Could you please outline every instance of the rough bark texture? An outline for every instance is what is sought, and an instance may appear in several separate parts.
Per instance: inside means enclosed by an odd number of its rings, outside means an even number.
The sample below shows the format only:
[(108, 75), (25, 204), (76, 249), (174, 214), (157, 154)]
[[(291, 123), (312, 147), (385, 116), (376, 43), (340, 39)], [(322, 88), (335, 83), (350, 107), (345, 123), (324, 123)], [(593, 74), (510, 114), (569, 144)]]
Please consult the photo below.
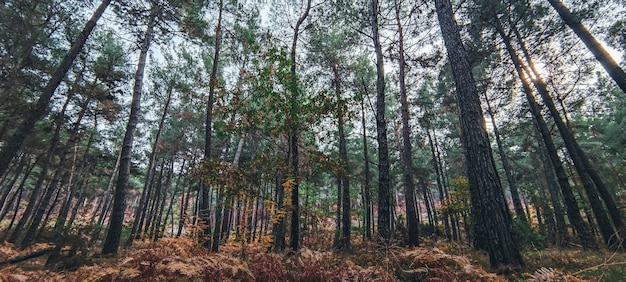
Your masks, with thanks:
[(3, 175), (18, 152), (23, 142), (27, 136), (32, 130), (36, 122), (45, 116), (49, 111), (48, 107), (51, 99), (55, 91), (62, 81), (72, 65), (74, 61), (82, 49), (89, 36), (95, 27), (97, 22), (111, 2), (111, 0), (103, 0), (74, 42), (70, 49), (61, 62), (61, 63), (53, 73), (50, 79), (44, 88), (37, 102), (26, 115), (21, 123), (11, 137), (7, 140), (5, 145), (0, 153), (0, 175)]
[(498, 175), (495, 166), (486, 130), (474, 79), (472, 75), (466, 52), (462, 44), (458, 27), (454, 20), (451, 4), (448, 0), (435, 0), (437, 14), (456, 85), (457, 100), (460, 108), (460, 120), (465, 149), (465, 154), (472, 205), (472, 218), (480, 224), (474, 227), (480, 230), (479, 234), (485, 235), (484, 245), (489, 254), (491, 266), (497, 269), (518, 269), (523, 265), (523, 261), (512, 235), (512, 219), (506, 203)]
[(126, 206), (126, 197), (131, 165), (132, 151), (134, 136), (141, 112), (141, 98), (143, 91), (143, 83), (144, 73), (148, 52), (151, 42), (154, 27), (156, 20), (156, 9), (153, 7), (148, 25), (144, 34), (143, 41), (141, 46), (139, 58), (135, 75), (135, 79), (131, 104), (131, 110), (124, 137), (121, 151), (119, 171), (117, 182), (113, 198), (113, 204), (107, 234), (103, 245), (102, 254), (116, 253), (119, 247)]
[(379, 4), (377, 0), (372, 0), (372, 13), (371, 17), (372, 35), (376, 56), (376, 70), (377, 74), (376, 87), (376, 121), (378, 149), (378, 233), (382, 240), (386, 242), (391, 239), (391, 195), (389, 154), (387, 136), (387, 127), (385, 115), (386, 106), (385, 99), (385, 82), (384, 63), (382, 49), (379, 37)]

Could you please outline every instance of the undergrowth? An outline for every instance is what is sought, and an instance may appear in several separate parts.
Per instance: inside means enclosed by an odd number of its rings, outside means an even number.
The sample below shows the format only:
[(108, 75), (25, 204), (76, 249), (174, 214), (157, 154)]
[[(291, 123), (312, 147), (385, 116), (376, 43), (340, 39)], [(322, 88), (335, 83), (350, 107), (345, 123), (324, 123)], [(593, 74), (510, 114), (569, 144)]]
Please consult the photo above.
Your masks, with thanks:
[[(220, 253), (210, 253), (190, 239), (170, 239), (153, 242), (138, 242), (131, 250), (123, 250), (115, 257), (92, 259), (93, 265), (80, 267), (74, 272), (56, 272), (44, 268), (45, 258), (31, 260), (2, 267), (0, 273), (0, 281), (304, 281), (461, 281), (624, 281), (626, 277), (625, 265), (626, 257), (623, 253), (612, 253), (548, 249), (524, 252), (524, 257), (527, 264), (523, 272), (506, 277), (488, 272), (486, 255), (455, 244), (441, 242), (434, 244), (427, 242), (428, 247), (412, 248), (403, 248), (392, 245), (385, 248), (370, 242), (358, 242), (350, 249), (341, 252), (303, 247), (297, 254), (288, 252), (284, 254), (267, 253), (263, 246), (249, 245), (242, 249), (242, 244), (232, 242), (222, 247)], [(32, 249), (19, 251), (10, 244), (6, 243), (0, 246), (0, 262), (46, 246), (36, 246)]]

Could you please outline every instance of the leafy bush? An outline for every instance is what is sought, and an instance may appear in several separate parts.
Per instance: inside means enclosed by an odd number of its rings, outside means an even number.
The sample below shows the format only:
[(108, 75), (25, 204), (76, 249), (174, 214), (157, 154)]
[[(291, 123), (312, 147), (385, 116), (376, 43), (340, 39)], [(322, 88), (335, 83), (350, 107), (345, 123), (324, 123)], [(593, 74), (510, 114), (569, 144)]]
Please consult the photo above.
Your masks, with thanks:
[(514, 219), (513, 224), (514, 237), (517, 243), (519, 248), (531, 248), (541, 250), (545, 248), (547, 244), (547, 240), (545, 236), (540, 234), (534, 229), (530, 225), (529, 223), (516, 219)]

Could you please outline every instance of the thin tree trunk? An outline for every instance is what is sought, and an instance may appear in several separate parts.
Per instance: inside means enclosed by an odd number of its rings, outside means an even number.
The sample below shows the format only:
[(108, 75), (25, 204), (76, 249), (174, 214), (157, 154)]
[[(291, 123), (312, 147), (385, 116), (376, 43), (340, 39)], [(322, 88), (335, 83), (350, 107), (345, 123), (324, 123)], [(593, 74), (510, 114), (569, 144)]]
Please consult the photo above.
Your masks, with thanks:
[(548, 127), (545, 122), (538, 104), (532, 94), (532, 90), (529, 82), (522, 68), (522, 62), (512, 45), (509, 36), (505, 34), (499, 19), (494, 15), (497, 30), (505, 44), (514, 66), (519, 77), (534, 120), (539, 131), (540, 132), (550, 160), (558, 181), (563, 196), (567, 211), (568, 218), (576, 230), (582, 244), (584, 248), (595, 248), (596, 244), (588, 226), (584, 221), (582, 217), (576, 200), (561, 161), (558, 155)]
[[(80, 125), (87, 111), (87, 105), (89, 102), (89, 98), (84, 104), (83, 102), (82, 108), (76, 121), (74, 124), (65, 148), (61, 154), (58, 166), (39, 206), (34, 215), (31, 223), (25, 234), (20, 246), (23, 249), (27, 247), (32, 243), (36, 236), (37, 230), (40, 224), (52, 197), (56, 193), (55, 199), (50, 205), (50, 210), (43, 221), (45, 225), (50, 214), (55, 205), (57, 199), (61, 189), (68, 184), (71, 173), (65, 169), (66, 163), (70, 154), (70, 150), (72, 150), (78, 142)], [(59, 130), (63, 122), (59, 122), (58, 126)], [(65, 106), (61, 111), (62, 115), (65, 111)], [(73, 95), (69, 95), (68, 100)]]
[(520, 200), (520, 196), (513, 176), (511, 170), (511, 166), (509, 165), (509, 161), (503, 147), (497, 125), (495, 121), (495, 114), (491, 106), (489, 99), (484, 92), (487, 109), (491, 117), (491, 121), (498, 150), (498, 154), (499, 154), (509, 187), (514, 208), (517, 219), (523, 222), (527, 222), (526, 214), (525, 214)]
[[(272, 216), (276, 217), (276, 223), (273, 222), (272, 230), (273, 238), (273, 252), (282, 252), (285, 248), (285, 220), (284, 216), (276, 213)], [(284, 206), (283, 204), (285, 196), (284, 193), (284, 189), (280, 182), (280, 180), (277, 175), (274, 180), (275, 184), (275, 189), (276, 193), (275, 195), (276, 211), (284, 211)]]
[(6, 203), (5, 202), (7, 198), (13, 187), (16, 183), (23, 171), (23, 169), (28, 160), (29, 163), (30, 161), (30, 157), (29, 157), (26, 154), (22, 155), (18, 164), (17, 167), (14, 172), (14, 175), (11, 180), (7, 185), (7, 186), (2, 189), (2, 194), (0, 198), (0, 210), (4, 209)]
[(89, 36), (95, 27), (97, 22), (111, 2), (111, 0), (103, 0), (83, 28), (81, 32), (72, 44), (70, 49), (64, 57), (59, 65), (52, 74), (50, 79), (44, 88), (37, 102), (26, 115), (11, 137), (9, 137), (0, 153), (0, 175), (3, 175), (10, 164), (19, 151), (25, 139), (33, 129), (35, 123), (47, 114), (51, 98), (71, 67), (74, 61), (82, 49)]
[[(551, 205), (554, 210), (554, 217), (556, 225), (556, 232), (557, 236), (556, 240), (557, 246), (564, 246), (569, 240), (569, 236), (565, 220), (565, 216), (560, 199), (559, 190), (556, 189), (559, 185), (552, 165), (550, 162), (550, 158), (546, 146), (544, 142), (539, 141), (539, 154), (543, 165), (543, 169), (547, 184), (549, 197)], [(535, 118), (534, 120), (535, 126), (535, 130), (541, 135)]]
[(151, 230), (154, 225), (158, 211), (159, 207), (159, 203), (161, 199), (162, 195), (163, 185), (163, 174), (165, 170), (166, 160), (162, 159), (159, 171), (158, 176), (155, 180), (154, 193), (148, 200), (149, 210), (148, 208), (147, 212), (142, 220), (146, 223), (138, 227), (144, 231), (139, 233), (140, 238), (144, 238), (152, 236)]
[[(189, 205), (189, 201), (191, 198), (192, 187), (187, 181), (184, 182), (188, 184), (187, 193), (183, 195), (182, 199), (181, 206), (180, 216), (178, 229), (176, 237), (180, 237), (182, 233), (183, 229), (185, 225), (185, 221), (187, 217), (187, 210)], [(195, 155), (194, 155), (191, 162), (190, 167), (194, 167), (196, 162)]]
[(333, 239), (333, 248), (339, 248), (340, 246), (341, 228), (342, 220), (341, 222), (342, 200), (341, 202), (342, 196), (342, 183), (341, 178), (338, 174), (337, 177), (337, 197), (336, 201), (337, 203), (337, 207), (335, 213), (335, 231)]
[[(217, 23), (215, 30), (215, 42), (211, 73), (210, 74), (208, 99), (206, 106), (205, 133), (204, 161), (207, 166), (211, 160), (213, 124), (213, 111), (215, 95), (215, 88), (219, 83), (217, 76), (219, 60), (219, 56), (221, 49), (222, 32), (221, 27), (222, 23), (223, 1), (219, 0), (219, 5)], [(205, 183), (201, 183), (201, 191), (202, 195), (200, 203), (200, 217), (204, 222), (205, 226), (202, 238), (207, 239), (203, 243), (204, 247), (208, 248), (210, 247), (212, 251), (217, 252), (219, 246), (218, 242), (215, 242), (215, 233), (213, 241), (211, 243), (210, 205), (209, 196), (211, 187)], [(217, 191), (218, 209), (219, 207), (219, 188)], [(215, 225), (216, 233), (219, 226), (217, 220)], [(219, 212), (216, 209), (216, 219)]]
[(396, 1), (395, 5), (396, 19), (398, 35), (399, 57), (399, 80), (401, 107), (402, 133), (403, 144), (401, 152), (401, 158), (403, 170), (403, 178), (405, 190), (405, 199), (407, 223), (407, 236), (409, 246), (419, 246), (418, 212), (416, 211), (415, 192), (416, 187), (413, 173), (414, 171), (412, 155), (412, 148), (410, 136), (409, 115), (409, 108), (407, 96), (407, 91), (405, 83), (405, 66), (406, 64), (404, 50), (404, 39), (403, 28), (400, 17), (400, 4)]
[(387, 124), (385, 116), (385, 79), (383, 55), (379, 32), (379, 21), (380, 9), (378, 0), (372, 0), (371, 4), (372, 12), (371, 17), (372, 35), (376, 57), (376, 70), (377, 74), (376, 87), (377, 98), (376, 103), (376, 119), (378, 150), (378, 169), (379, 173), (378, 190), (378, 233), (384, 244), (388, 243), (392, 236), (391, 225), (391, 194), (390, 173), (389, 154), (387, 136)]
[(366, 85), (363, 80), (362, 82), (365, 94), (361, 102), (361, 113), (362, 135), (363, 151), (364, 173), (363, 192), (365, 215), (365, 224), (364, 237), (368, 240), (372, 238), (373, 220), (373, 214), (371, 197), (370, 190), (370, 175), (368, 147), (367, 142), (367, 133), (365, 115), (365, 108), (364, 106), (365, 96), (369, 96)]
[(143, 83), (144, 73), (148, 52), (153, 35), (153, 29), (156, 24), (156, 18), (158, 11), (157, 6), (153, 6), (148, 24), (144, 35), (138, 62), (133, 91), (131, 106), (131, 110), (123, 142), (119, 172), (113, 202), (113, 206), (108, 228), (107, 235), (103, 244), (102, 254), (117, 253), (121, 238), (123, 224), (126, 207), (126, 199), (128, 182), (130, 177), (130, 173), (132, 154), (132, 149), (134, 136), (141, 112), (141, 98), (143, 91)]
[(312, 0), (307, 0), (305, 9), (299, 18), (294, 28), (294, 33), (291, 46), (290, 55), (291, 63), (290, 67), (291, 81), (290, 89), (291, 95), (290, 100), (289, 121), (289, 155), (288, 159), (290, 160), (291, 172), (294, 182), (292, 186), (291, 203), (290, 247), (292, 251), (298, 251), (300, 238), (300, 229), (299, 184), (299, 167), (298, 140), (300, 132), (299, 126), (298, 115), (300, 114), (298, 101), (299, 93), (298, 79), (296, 69), (297, 63), (296, 58), (297, 44), (303, 23), (309, 15), (311, 8)]
[[(161, 224), (163, 220), (163, 216), (165, 209), (165, 204), (168, 197), (168, 192), (170, 192), (174, 171), (174, 160), (172, 155), (169, 161), (169, 167), (165, 185), (158, 207), (154, 222), (151, 229), (151, 233), (154, 243), (163, 236), (164, 232), (162, 233)], [(165, 224), (167, 220), (167, 216), (166, 215)], [(171, 193), (174, 194), (173, 190)]]
[[(179, 192), (182, 177), (183, 173), (183, 169), (185, 168), (186, 163), (186, 159), (183, 159), (183, 161), (180, 168), (180, 172), (177, 177), (174, 189), (170, 198), (169, 204), (167, 210), (165, 214), (165, 223), (163, 228), (161, 231), (162, 234), (165, 234), (166, 224), (167, 226), (167, 220), (170, 214), (172, 218), (171, 222), (172, 226), (170, 237), (174, 237), (174, 224), (175, 226), (174, 220), (173, 205), (175, 201), (176, 197), (176, 196)], [(182, 209), (182, 204), (181, 206), (181, 211)]]
[[(521, 48), (530, 68), (529, 73), (533, 73), (536, 77), (532, 81), (541, 96), (544, 103), (547, 107), (563, 139), (571, 159), (580, 178), (597, 221), (605, 243), (611, 249), (618, 247), (626, 234), (626, 227), (623, 222), (623, 217), (612, 196), (597, 173), (580, 147), (573, 134), (564, 122), (549, 93), (546, 85), (536, 68), (523, 40), (517, 29), (514, 29)], [(610, 221), (600, 199), (603, 200), (609, 215), (612, 216)], [(615, 227), (611, 226), (611, 219)]]
[[(30, 162), (30, 158), (25, 154), (23, 154), (20, 158), (20, 162), (18, 163), (13, 176), (9, 182), (6, 186), (2, 187), (2, 195), (0, 198), (0, 210), (2, 210), (9, 194), (17, 182), (17, 181), (22, 173), (27, 161)], [(4, 182), (4, 180), (8, 179), (7, 175), (4, 176), (1, 181)]]
[[(338, 172), (338, 190), (337, 229), (338, 238), (336, 246), (339, 249), (350, 249), (351, 227), (351, 221), (350, 186), (349, 181), (350, 173), (345, 132), (345, 128), (344, 114), (347, 110), (346, 102), (341, 96), (341, 80), (336, 60), (331, 65), (333, 76), (333, 81), (337, 103), (337, 117), (339, 144), (339, 151), (341, 171)], [(341, 230), (340, 235), (338, 230)]]
[(149, 184), (151, 180), (151, 176), (153, 175), (153, 165), (158, 153), (158, 148), (161, 136), (165, 121), (167, 117), (170, 104), (172, 99), (173, 87), (173, 82), (171, 82), (167, 89), (167, 96), (158, 125), (157, 130), (153, 144), (148, 164), (148, 170), (141, 197), (139, 205), (135, 212), (135, 220), (132, 227), (131, 233), (125, 243), (125, 248), (129, 248), (136, 237), (142, 231), (138, 230), (139, 228), (139, 221), (140, 215), (145, 209), (145, 202), (146, 200), (144, 196), (145, 191), (149, 189)]
[[(151, 170), (153, 171), (149, 173), (150, 178), (145, 185), (145, 189), (142, 193), (137, 210), (138, 211), (137, 216), (135, 219), (138, 223), (136, 232), (135, 239), (141, 239), (146, 231), (150, 224), (154, 202), (153, 198), (157, 195), (161, 186), (161, 179), (165, 160), (163, 159), (161, 163), (159, 172), (158, 177), (155, 178), (155, 174), (157, 173), (158, 161), (156, 159)], [(127, 248), (131, 246), (129, 241), (127, 240), (125, 245)]]
[[(426, 128), (428, 138), (431, 151), (432, 160), (436, 175), (436, 181), (438, 189), (439, 199), (440, 204), (443, 203), (446, 198), (446, 193), (444, 192), (443, 175), (442, 169), (438, 155), (438, 151), (435, 142), (433, 142), (433, 137), (431, 136), (430, 129)], [(452, 239), (451, 235), (449, 214), (442, 214), (444, 223), (444, 233), (447, 239), (450, 240)]]
[[(66, 98), (58, 117), (55, 121), (56, 124), (55, 129), (50, 142), (39, 177), (31, 194), (25, 211), (8, 241), (16, 243), (31, 216), (32, 216), (35, 211), (34, 217), (40, 220), (43, 214), (53, 193), (60, 176), (60, 173), (63, 162), (60, 162), (59, 169), (56, 170), (50, 183), (48, 183), (48, 189), (44, 191), (44, 195), (45, 203), (41, 201), (37, 202), (37, 198), (42, 191), (47, 174), (60, 142), (61, 130), (64, 124), (64, 120), (60, 117), (64, 116), (74, 92), (72, 90)], [(38, 225), (33, 228), (31, 223), (25, 239), (22, 242), (23, 249), (33, 239)], [(74, 84), (77, 85), (80, 79), (76, 79)], [(35, 205), (39, 202), (38, 206)], [(64, 155), (61, 157), (64, 159)]]
[[(31, 173), (36, 166), (44, 155), (38, 156), (36, 160), (31, 164), (29, 166), (24, 174), (22, 179), (16, 191), (12, 196), (8, 204), (6, 204), (0, 215), (0, 221), (4, 220), (4, 218), (14, 204), (16, 206), (15, 211), (19, 208), (19, 203), (21, 200), (21, 196), (23, 192), (24, 187)], [(10, 224), (7, 230), (11, 230), (12, 224)], [(19, 195), (17, 201), (14, 199)]]

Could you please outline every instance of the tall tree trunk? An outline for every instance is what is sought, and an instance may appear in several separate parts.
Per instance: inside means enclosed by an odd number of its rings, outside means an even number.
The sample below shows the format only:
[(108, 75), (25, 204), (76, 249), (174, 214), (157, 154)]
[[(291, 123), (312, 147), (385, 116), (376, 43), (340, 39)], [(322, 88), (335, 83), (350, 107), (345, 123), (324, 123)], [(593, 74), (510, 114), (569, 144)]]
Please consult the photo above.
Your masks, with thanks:
[(413, 173), (414, 169), (412, 161), (412, 148), (410, 136), (409, 115), (409, 108), (407, 96), (407, 91), (405, 83), (405, 66), (406, 64), (404, 50), (404, 39), (403, 28), (400, 17), (400, 4), (396, 1), (395, 5), (396, 19), (398, 35), (399, 57), (399, 80), (401, 107), (402, 133), (403, 143), (401, 154), (401, 158), (403, 170), (403, 178), (405, 190), (405, 199), (407, 223), (407, 232), (408, 244), (411, 246), (419, 246), (418, 217), (415, 200), (415, 181)]
[[(191, 193), (193, 189), (193, 186), (189, 184), (187, 180), (183, 181), (188, 185), (187, 191), (188, 192), (183, 194), (183, 196), (181, 200), (181, 208), (179, 216), (178, 230), (176, 236), (177, 238), (181, 236), (182, 234), (183, 229), (185, 225), (185, 221), (187, 217), (187, 211), (189, 207), (189, 201), (191, 198)], [(196, 164), (196, 158), (195, 154), (194, 154), (190, 163), (191, 168), (195, 166)]]
[[(71, 173), (80, 176), (74, 179), (73, 175), (70, 175), (68, 180), (64, 182), (68, 183), (69, 189), (69, 194), (66, 200), (66, 205), (62, 206), (56, 221), (55, 226), (55, 235), (60, 235), (64, 229), (71, 204), (79, 186), (80, 178), (87, 178), (85, 171), (89, 171), (85, 168), (89, 166), (89, 152), (94, 141), (96, 131), (92, 131), (90, 134), (82, 156), (82, 158), (78, 166), (78, 169), (72, 168)], [(78, 145), (76, 144), (79, 142), (71, 142), (75, 145), (74, 156), (74, 163), (77, 156)], [(97, 115), (94, 115), (94, 128), (97, 128)]]
[(292, 187), (291, 202), (290, 247), (292, 251), (298, 251), (300, 238), (300, 223), (299, 200), (299, 170), (298, 166), (299, 162), (298, 143), (300, 128), (298, 117), (300, 112), (298, 100), (299, 94), (299, 87), (296, 67), (297, 67), (296, 55), (298, 39), (304, 22), (309, 15), (311, 8), (312, 0), (307, 0), (305, 9), (299, 18), (294, 28), (294, 33), (291, 46), (290, 55), (291, 64), (290, 67), (291, 80), (289, 89), (291, 93), (290, 101), (289, 120), (289, 155), (288, 159), (290, 160), (291, 172), (294, 182)]
[(134, 136), (141, 112), (141, 98), (143, 91), (143, 85), (144, 73), (148, 52), (153, 35), (153, 29), (156, 24), (156, 17), (159, 9), (154, 3), (153, 5), (148, 24), (144, 34), (138, 61), (133, 90), (130, 115), (128, 121), (121, 151), (119, 172), (113, 200), (113, 206), (109, 222), (108, 231), (103, 245), (102, 254), (117, 253), (120, 242), (126, 206), (126, 198), (128, 182), (130, 177), (130, 173), (132, 154), (132, 149)]
[[(56, 126), (51, 138), (44, 162), (41, 169), (40, 175), (30, 196), (28, 202), (28, 204), (14, 231), (9, 238), (8, 241), (13, 243), (17, 241), (24, 230), (24, 228), (35, 211), (35, 218), (39, 215), (43, 216), (48, 204), (49, 199), (53, 194), (53, 185), (55, 188), (60, 174), (60, 170), (56, 170), (50, 183), (48, 183), (49, 190), (44, 190), (44, 198), (46, 202), (37, 201), (37, 197), (41, 194), (50, 166), (53, 161), (59, 145), (61, 136), (61, 131), (65, 122), (63, 118), (73, 95), (72, 91), (66, 98), (58, 117), (55, 120)], [(32, 232), (26, 237), (33, 237), (37, 227), (37, 226), (27, 232)], [(75, 82), (76, 85), (79, 80), (78, 78)], [(31, 243), (27, 242), (26, 245)], [(31, 239), (23, 241), (29, 241)]]
[[(438, 189), (439, 199), (440, 205), (444, 201), (446, 197), (446, 193), (444, 191), (444, 178), (438, 155), (438, 150), (436, 146), (437, 144), (432, 140), (435, 139), (431, 136), (430, 129), (426, 126), (427, 135), (431, 151), (431, 155), (434, 169), (436, 174), (436, 181)], [(450, 219), (448, 213), (442, 214), (444, 223), (444, 233), (447, 239), (450, 240), (452, 239), (451, 234), (450, 223)]]
[[(121, 158), (121, 148), (117, 155), (115, 166), (110, 178), (106, 189), (101, 197), (102, 206), (96, 209), (90, 221), (91, 224), (93, 224), (97, 214), (98, 216), (97, 222), (95, 222), (96, 227), (91, 235), (90, 243), (94, 243), (99, 239), (103, 226), (104, 221), (110, 209), (111, 197), (111, 193), (117, 175), (118, 175)], [(98, 215), (97, 211), (100, 211), (100, 214)]]
[(623, 69), (619, 66), (606, 50), (602, 46), (576, 16), (572, 14), (566, 6), (559, 0), (548, 0), (548, 1), (561, 17), (566, 24), (573, 30), (604, 68), (612, 79), (614, 80), (624, 93), (626, 93), (626, 74)]
[(520, 198), (519, 192), (509, 165), (509, 161), (503, 147), (497, 125), (495, 121), (495, 115), (494, 111), (491, 106), (489, 99), (485, 93), (484, 93), (487, 109), (491, 117), (491, 121), (498, 150), (502, 164), (503, 170), (504, 170), (511, 194), (514, 209), (517, 219), (523, 222), (527, 222), (526, 214), (525, 214)]
[[(544, 142), (539, 141), (539, 154), (541, 159), (544, 175), (546, 180), (547, 188), (551, 205), (554, 211), (554, 218), (556, 225), (556, 232), (557, 236), (556, 240), (557, 246), (564, 246), (569, 240), (569, 236), (565, 220), (565, 216), (561, 202), (558, 188), (559, 186), (554, 170), (547, 152), (546, 146)], [(541, 135), (537, 125), (535, 121), (535, 128), (541, 137)]]
[[(153, 224), (151, 228), (151, 232), (150, 233), (154, 242), (156, 242), (159, 238), (163, 237), (163, 234), (161, 226), (163, 219), (163, 215), (165, 211), (165, 203), (168, 198), (168, 194), (172, 187), (172, 181), (174, 173), (174, 158), (172, 155), (169, 160), (169, 166), (165, 186), (163, 190), (160, 202), (158, 206), (158, 210), (155, 215), (155, 219)], [(165, 222), (163, 225), (168, 221), (166, 216)], [(174, 195), (174, 190), (170, 192)]]
[(372, 35), (376, 57), (376, 70), (377, 74), (376, 87), (376, 119), (378, 150), (378, 223), (378, 234), (384, 243), (388, 243), (392, 236), (391, 225), (391, 191), (390, 174), (389, 153), (387, 137), (387, 124), (385, 116), (386, 105), (385, 102), (385, 79), (383, 55), (379, 32), (379, 21), (380, 9), (378, 0), (372, 0), (371, 4), (372, 12), (371, 17)]
[(342, 184), (341, 177), (338, 172), (337, 175), (337, 197), (336, 202), (337, 202), (335, 214), (335, 231), (333, 239), (333, 248), (339, 248), (340, 246), (341, 227), (342, 223), (341, 218), (342, 208), (341, 210), (342, 204)]
[[(532, 81), (538, 91), (550, 113), (564, 142), (571, 159), (580, 178), (597, 221), (604, 240), (608, 247), (612, 249), (618, 247), (621, 243), (626, 235), (626, 226), (621, 212), (617, 206), (611, 194), (601, 178), (594, 169), (585, 153), (581, 149), (573, 133), (567, 126), (563, 120), (549, 92), (545, 83), (540, 74), (537, 70), (530, 54), (518, 30), (514, 29), (519, 43), (530, 69), (526, 71), (535, 75), (535, 77)], [(600, 199), (600, 196), (604, 203), (610, 217), (610, 221)], [(611, 224), (611, 220), (615, 227), (615, 230)]]
[[(337, 227), (341, 226), (341, 233), (338, 237), (337, 246), (338, 249), (346, 249), (350, 248), (351, 228), (351, 218), (350, 187), (349, 180), (350, 174), (349, 163), (346, 140), (344, 114), (347, 110), (346, 100), (341, 97), (341, 80), (336, 60), (332, 64), (333, 82), (335, 89), (335, 93), (337, 101), (337, 115), (339, 146), (339, 152), (341, 171), (338, 172), (338, 194)], [(341, 206), (341, 214), (339, 211)], [(339, 223), (341, 217), (341, 223)]]
[(164, 174), (166, 169), (167, 161), (166, 159), (162, 159), (161, 163), (158, 176), (155, 181), (156, 181), (155, 192), (152, 199), (150, 199), (150, 207), (146, 217), (146, 222), (142, 229), (145, 230), (138, 235), (143, 238), (149, 238), (153, 236), (154, 227), (157, 223), (156, 222), (161, 205), (160, 204), (165, 192), (166, 188), (163, 182)]
[[(219, 55), (221, 50), (222, 32), (221, 26), (222, 24), (223, 0), (219, 0), (219, 5), (217, 23), (215, 30), (215, 38), (214, 53), (211, 72), (210, 74), (208, 98), (206, 106), (205, 135), (204, 160), (206, 166), (211, 160), (213, 125), (213, 111), (215, 95), (215, 89), (219, 82), (217, 78), (219, 61)], [(210, 195), (211, 187), (205, 183), (201, 183), (201, 189), (200, 216), (204, 222), (205, 228), (201, 237), (206, 239), (203, 243), (204, 247), (209, 248), (216, 252), (218, 251), (219, 244), (214, 238), (212, 243), (211, 241), (210, 206)], [(219, 226), (219, 222), (217, 220), (215, 225), (216, 233)], [(216, 221), (220, 212), (216, 208)], [(220, 197), (219, 192), (217, 196), (218, 203)], [(217, 204), (217, 208), (221, 207)]]
[(363, 152), (364, 172), (363, 193), (365, 220), (365, 226), (364, 235), (365, 239), (372, 239), (373, 219), (373, 211), (370, 190), (370, 174), (369, 163), (370, 163), (368, 151), (367, 138), (367, 132), (365, 116), (365, 107), (364, 105), (366, 97), (369, 97), (366, 85), (364, 81), (362, 80), (364, 95), (361, 101), (361, 116), (362, 132)]
[(82, 49), (89, 36), (95, 27), (97, 22), (111, 2), (111, 0), (103, 0), (83, 28), (81, 32), (72, 44), (70, 49), (64, 57), (59, 65), (52, 74), (50, 79), (44, 88), (37, 102), (26, 115), (11, 137), (6, 142), (0, 153), (0, 175), (3, 175), (15, 156), (16, 156), (25, 139), (31, 132), (36, 122), (42, 118), (48, 113), (50, 101), (54, 93), (62, 81), (72, 65), (74, 61)]
[(157, 156), (158, 152), (158, 148), (163, 127), (168, 114), (169, 107), (171, 103), (173, 91), (173, 82), (171, 82), (167, 89), (167, 96), (158, 125), (156, 134), (155, 139), (153, 143), (148, 165), (148, 174), (145, 181), (139, 205), (135, 212), (135, 219), (132, 228), (131, 233), (125, 243), (125, 249), (131, 246), (133, 241), (140, 232), (141, 234), (141, 230), (139, 230), (139, 220), (141, 212), (145, 209), (145, 204), (146, 200), (144, 196), (145, 192), (148, 188), (152, 172), (152, 167)]
[[(185, 168), (186, 163), (186, 159), (183, 159), (182, 163), (180, 167), (180, 172), (177, 176), (177, 177), (174, 189), (170, 198), (167, 210), (165, 213), (165, 221), (163, 227), (161, 231), (161, 234), (165, 234), (165, 232), (169, 215), (171, 214), (171, 223), (172, 227), (171, 230), (170, 237), (174, 237), (174, 228), (175, 224), (174, 219), (173, 206), (177, 195), (181, 186), (181, 182), (184, 168)], [(182, 210), (182, 205), (180, 206), (181, 210)], [(184, 199), (184, 194), (183, 197)]]
[(480, 245), (486, 248), (489, 254), (491, 267), (498, 269), (519, 269), (523, 264), (522, 258), (512, 234), (512, 221), (495, 166), (486, 130), (476, 86), (464, 47), (461, 40), (459, 29), (454, 19), (451, 5), (449, 0), (435, 0), (435, 4), (440, 26), (451, 65), (456, 87), (457, 99), (460, 110), (460, 119), (465, 150), (466, 165), (469, 181), (469, 186), (472, 203), (472, 211), (473, 219), (480, 224), (477, 228), (487, 243)]
[(498, 17), (494, 14), (497, 31), (505, 44), (507, 50), (522, 84), (523, 90), (529, 105), (532, 116), (541, 135), (551, 163), (557, 178), (558, 183), (564, 198), (564, 202), (566, 206), (568, 218), (574, 227), (584, 248), (594, 248), (596, 244), (588, 226), (584, 221), (579, 210), (577, 202), (558, 154), (548, 127), (541, 113), (541, 111), (532, 93), (532, 89), (522, 67), (522, 61), (513, 47), (509, 37), (504, 30)]
[[(31, 223), (25, 234), (20, 246), (23, 249), (29, 246), (35, 238), (37, 230), (41, 222), (51, 199), (56, 191), (58, 197), (59, 190), (69, 182), (70, 171), (64, 171), (66, 170), (65, 166), (71, 151), (78, 142), (80, 125), (87, 111), (88, 100), (83, 105), (78, 117), (70, 133), (70, 136), (64, 149), (61, 154), (58, 166), (46, 192), (34, 215)], [(53, 209), (55, 205), (56, 200), (50, 204), (50, 209)], [(63, 122), (59, 122), (58, 128), (60, 128)], [(64, 115), (65, 108), (60, 112)], [(47, 215), (44, 221), (44, 226), (47, 219)], [(68, 100), (69, 100), (72, 95), (68, 95)], [(57, 186), (60, 180), (61, 184)]]

